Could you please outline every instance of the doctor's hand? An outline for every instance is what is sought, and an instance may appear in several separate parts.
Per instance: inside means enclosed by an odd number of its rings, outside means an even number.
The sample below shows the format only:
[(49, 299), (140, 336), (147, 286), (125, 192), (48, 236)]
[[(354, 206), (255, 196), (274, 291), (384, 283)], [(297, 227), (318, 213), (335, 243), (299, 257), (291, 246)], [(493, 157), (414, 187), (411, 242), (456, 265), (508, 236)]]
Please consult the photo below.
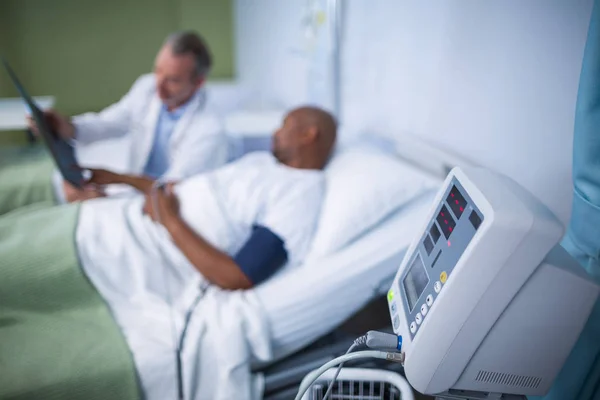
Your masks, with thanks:
[(165, 187), (156, 189), (147, 194), (143, 208), (143, 212), (149, 216), (154, 221), (160, 223), (168, 228), (179, 221), (179, 201), (173, 190), (173, 184), (167, 184)]
[(92, 185), (86, 185), (81, 189), (77, 188), (68, 182), (63, 180), (63, 192), (65, 196), (66, 201), (70, 203), (88, 200), (103, 197), (107, 197), (104, 191)]
[[(75, 128), (73, 124), (69, 118), (60, 114), (53, 110), (46, 110), (44, 114), (46, 122), (51, 129), (60, 135), (63, 139), (67, 140), (75, 138)], [(39, 136), (39, 130), (35, 121), (30, 115), (26, 116), (29, 129), (37, 136)]]

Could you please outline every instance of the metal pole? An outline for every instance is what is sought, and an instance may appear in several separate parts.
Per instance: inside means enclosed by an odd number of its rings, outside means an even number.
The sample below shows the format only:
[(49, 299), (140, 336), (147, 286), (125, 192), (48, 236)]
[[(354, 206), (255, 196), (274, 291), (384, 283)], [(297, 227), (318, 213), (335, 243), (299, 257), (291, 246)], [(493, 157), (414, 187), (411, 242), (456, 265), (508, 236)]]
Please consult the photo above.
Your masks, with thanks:
[(334, 115), (339, 118), (341, 111), (341, 48), (342, 10), (342, 0), (328, 0), (328, 10), (332, 41), (332, 50), (331, 54), (332, 60), (331, 67), (332, 103)]

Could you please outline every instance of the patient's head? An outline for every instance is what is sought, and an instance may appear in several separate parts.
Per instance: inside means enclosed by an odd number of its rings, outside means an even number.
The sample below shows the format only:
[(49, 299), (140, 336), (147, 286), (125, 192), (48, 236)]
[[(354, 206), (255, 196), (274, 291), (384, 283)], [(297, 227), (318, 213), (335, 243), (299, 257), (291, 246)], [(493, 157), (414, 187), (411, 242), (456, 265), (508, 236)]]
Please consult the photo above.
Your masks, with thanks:
[(282, 163), (294, 168), (313, 169), (322, 169), (326, 164), (335, 143), (337, 127), (336, 121), (330, 113), (315, 107), (302, 107), (293, 110), (287, 114), (281, 127), (274, 133), (272, 149), (274, 156)]

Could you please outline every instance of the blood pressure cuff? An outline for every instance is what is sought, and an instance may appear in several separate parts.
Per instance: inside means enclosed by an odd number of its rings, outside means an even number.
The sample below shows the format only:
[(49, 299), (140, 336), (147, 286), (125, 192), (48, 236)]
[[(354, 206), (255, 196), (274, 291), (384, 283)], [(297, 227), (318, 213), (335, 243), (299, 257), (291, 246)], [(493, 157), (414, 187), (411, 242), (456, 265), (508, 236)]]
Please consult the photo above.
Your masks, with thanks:
[(239, 252), (235, 255), (234, 260), (251, 282), (256, 286), (267, 279), (287, 262), (288, 256), (284, 241), (267, 227), (255, 225), (251, 235)]

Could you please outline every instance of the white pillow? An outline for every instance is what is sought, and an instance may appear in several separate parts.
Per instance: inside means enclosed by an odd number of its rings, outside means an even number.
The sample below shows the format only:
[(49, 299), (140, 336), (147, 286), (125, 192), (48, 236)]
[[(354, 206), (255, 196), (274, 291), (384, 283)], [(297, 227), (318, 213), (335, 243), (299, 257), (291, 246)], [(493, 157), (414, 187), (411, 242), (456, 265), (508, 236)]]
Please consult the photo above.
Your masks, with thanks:
[(312, 246), (307, 259), (318, 258), (332, 253), (340, 249), (384, 219), (389, 214), (424, 192), (440, 185), (437, 180), (424, 172), (379, 149), (370, 146), (356, 145), (337, 151), (325, 170), (326, 180), (326, 192)]

